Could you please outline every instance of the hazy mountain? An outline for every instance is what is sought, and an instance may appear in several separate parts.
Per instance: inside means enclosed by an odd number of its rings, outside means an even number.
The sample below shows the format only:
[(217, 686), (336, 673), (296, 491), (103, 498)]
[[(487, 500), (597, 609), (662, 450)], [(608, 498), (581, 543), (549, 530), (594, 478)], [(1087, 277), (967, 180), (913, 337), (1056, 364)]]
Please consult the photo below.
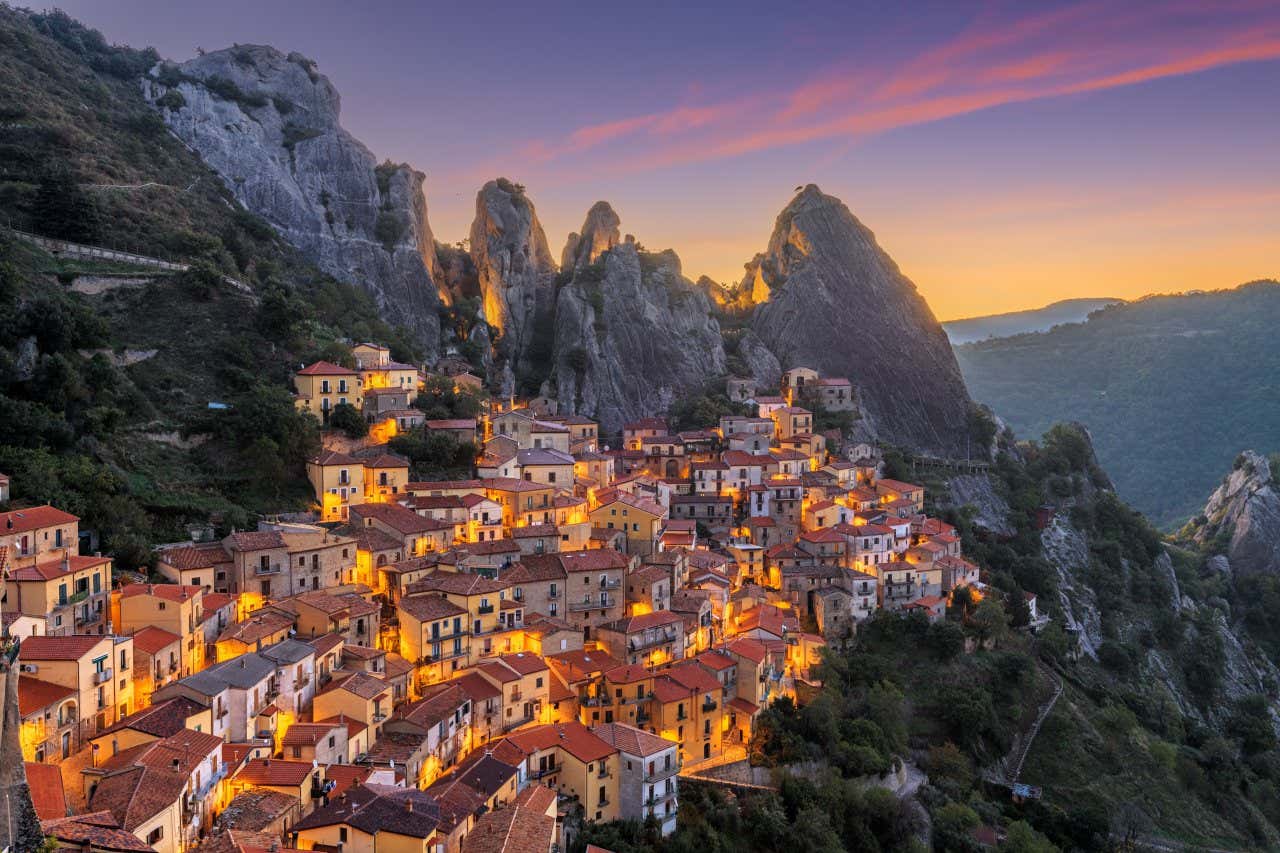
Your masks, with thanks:
[(1038, 435), (1054, 423), (1070, 418), (1085, 423), (1092, 432), (1100, 459), (1122, 495), (1162, 526), (1178, 522), (1193, 514), (1242, 448), (1253, 447), (1265, 453), (1280, 447), (1280, 349), (1275, 344), (1275, 331), (1280, 320), (1280, 287), (1274, 282), (1258, 282), (1230, 290), (1147, 298), (1102, 309), (1083, 323), (1058, 326), (1052, 330), (956, 346), (956, 353), (973, 398), (989, 405), (1021, 435)]
[(1116, 298), (1077, 298), (1058, 301), (1040, 308), (947, 321), (942, 326), (952, 344), (956, 345), (1032, 332), (1046, 331), (1059, 324), (1083, 322), (1092, 312), (1124, 300)]

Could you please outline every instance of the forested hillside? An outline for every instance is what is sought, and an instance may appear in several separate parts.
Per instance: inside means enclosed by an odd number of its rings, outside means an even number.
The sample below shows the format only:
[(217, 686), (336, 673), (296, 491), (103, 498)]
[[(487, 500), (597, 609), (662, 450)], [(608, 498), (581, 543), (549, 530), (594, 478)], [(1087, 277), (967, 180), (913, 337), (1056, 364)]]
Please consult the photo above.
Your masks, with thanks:
[(1275, 346), (1275, 331), (1280, 320), (1280, 285), (1270, 281), (1248, 284), (1232, 290), (1150, 298), (1106, 308), (1082, 324), (1061, 326), (1049, 331), (956, 346), (962, 371), (974, 398), (992, 407), (1020, 435), (1038, 435), (1055, 422), (1076, 419), (1089, 427), (1101, 462), (1124, 498), (1166, 529), (1193, 515), (1239, 452), (1249, 447), (1265, 453), (1280, 448), (1280, 349)]
[[(367, 295), (324, 276), (298, 258), (265, 224), (236, 205), (215, 176), (174, 138), (140, 95), (136, 77), (156, 59), (154, 51), (115, 47), (60, 13), (28, 14), (0, 6), (0, 225), (96, 245), (111, 245), (192, 264), (186, 273), (159, 274), (153, 269), (54, 258), (0, 229), (0, 470), (12, 476), (14, 501), (51, 501), (80, 515), (122, 568), (145, 562), (150, 544), (186, 536), (185, 524), (214, 518), (222, 527), (245, 526), (257, 512), (305, 505), (308, 495), (301, 462), (318, 444), (315, 423), (296, 414), (288, 390), (288, 373), (302, 360), (340, 356), (339, 338), (373, 339), (392, 344), (399, 358), (413, 358), (399, 334), (380, 321)], [(248, 285), (250, 294), (226, 283), (226, 276)]]

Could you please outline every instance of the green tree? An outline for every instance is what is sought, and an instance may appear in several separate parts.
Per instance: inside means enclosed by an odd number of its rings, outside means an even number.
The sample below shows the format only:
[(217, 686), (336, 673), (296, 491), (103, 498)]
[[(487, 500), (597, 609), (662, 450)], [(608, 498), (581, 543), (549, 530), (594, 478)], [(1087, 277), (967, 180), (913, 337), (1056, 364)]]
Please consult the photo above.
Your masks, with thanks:
[(356, 409), (348, 403), (338, 403), (333, 409), (330, 415), (329, 426), (335, 429), (340, 429), (349, 437), (355, 439), (361, 438), (368, 434), (368, 424)]

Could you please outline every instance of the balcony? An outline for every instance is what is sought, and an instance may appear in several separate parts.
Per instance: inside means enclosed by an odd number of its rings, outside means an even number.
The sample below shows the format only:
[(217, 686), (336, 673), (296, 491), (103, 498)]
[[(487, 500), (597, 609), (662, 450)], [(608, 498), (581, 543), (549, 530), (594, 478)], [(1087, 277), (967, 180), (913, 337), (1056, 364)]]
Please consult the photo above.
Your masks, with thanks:
[(703, 712), (708, 713), (713, 711), (718, 707), (718, 703), (713, 699), (705, 699), (701, 706)]
[(379, 723), (387, 720), (388, 714), (384, 712), (375, 712), (372, 717), (372, 723)]
[(533, 771), (528, 775), (532, 779), (540, 779), (557, 773), (561, 768), (553, 765), (546, 768)]
[(477, 611), (479, 615), (485, 615), (492, 614), (495, 609), (494, 605), (482, 605), (478, 607)]
[(569, 611), (588, 611), (598, 609), (607, 609), (613, 607), (617, 604), (617, 599), (612, 596), (605, 596), (603, 601), (597, 599), (572, 602), (568, 604)]
[(105, 683), (111, 679), (113, 672), (112, 667), (107, 667), (94, 673), (94, 684), (100, 684)]
[(615, 590), (621, 588), (621, 579), (606, 578), (597, 583), (600, 590)]
[(282, 564), (278, 563), (275, 563), (264, 566), (260, 564), (256, 567), (254, 573), (259, 576), (280, 574), (282, 571)]
[(632, 639), (628, 641), (628, 649), (631, 651), (640, 651), (675, 642), (677, 636), (676, 631), (673, 629), (660, 632), (650, 637), (643, 637), (636, 639)]
[(581, 696), (579, 699), (579, 704), (585, 707), (600, 707), (613, 704), (613, 698), (607, 695), (601, 696)]
[(669, 800), (674, 799), (677, 795), (677, 791), (674, 787), (672, 790), (660, 793), (651, 794), (646, 797), (644, 801), (645, 805), (650, 807), (660, 805)]
[(310, 675), (308, 674), (294, 680), (293, 685), (294, 690), (302, 689), (310, 683)]
[(654, 768), (651, 772), (646, 772), (643, 778), (645, 783), (652, 783), (671, 778), (677, 775), (681, 767), (680, 761), (675, 761), (668, 768), (667, 766)]

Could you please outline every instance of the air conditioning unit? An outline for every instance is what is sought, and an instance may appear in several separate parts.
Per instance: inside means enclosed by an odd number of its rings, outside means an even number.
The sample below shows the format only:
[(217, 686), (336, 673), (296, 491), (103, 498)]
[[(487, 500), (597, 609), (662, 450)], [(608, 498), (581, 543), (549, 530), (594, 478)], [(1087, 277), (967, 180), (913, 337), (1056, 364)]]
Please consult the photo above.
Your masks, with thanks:
[(34, 664), (20, 664), (20, 672), (30, 673), (34, 673), (38, 672), (38, 666)]

